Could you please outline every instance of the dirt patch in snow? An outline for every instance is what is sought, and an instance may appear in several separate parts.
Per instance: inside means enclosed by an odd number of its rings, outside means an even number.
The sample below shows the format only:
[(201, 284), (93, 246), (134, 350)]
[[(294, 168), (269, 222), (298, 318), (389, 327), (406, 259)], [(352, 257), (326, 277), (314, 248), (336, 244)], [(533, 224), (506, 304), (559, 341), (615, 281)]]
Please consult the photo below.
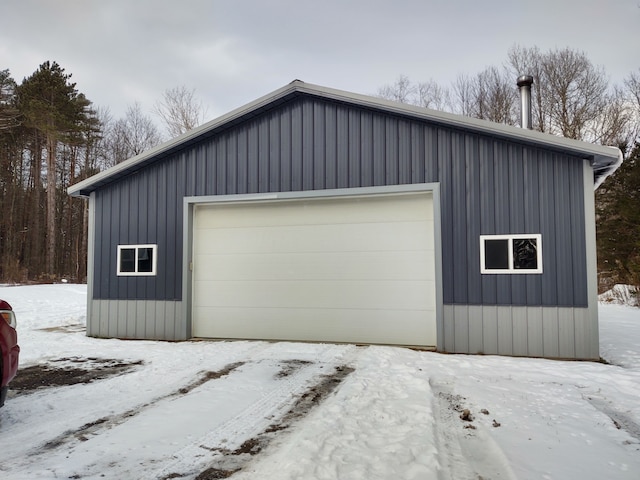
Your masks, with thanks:
[(130, 361), (110, 359), (70, 357), (52, 360), (47, 363), (34, 365), (20, 369), (10, 385), (11, 391), (17, 394), (23, 394), (46, 388), (87, 383), (126, 373), (143, 364), (143, 361)]
[(194, 389), (202, 385), (211, 380), (215, 380), (228, 375), (233, 371), (245, 364), (245, 362), (236, 362), (226, 366), (222, 369), (217, 371), (206, 371), (202, 373), (198, 379), (175, 392), (174, 395), (183, 395), (188, 393)]
[(276, 378), (279, 379), (285, 378), (290, 376), (299, 369), (312, 363), (311, 361), (303, 360), (293, 359), (291, 360), (286, 360), (280, 363), (281, 370), (276, 374)]

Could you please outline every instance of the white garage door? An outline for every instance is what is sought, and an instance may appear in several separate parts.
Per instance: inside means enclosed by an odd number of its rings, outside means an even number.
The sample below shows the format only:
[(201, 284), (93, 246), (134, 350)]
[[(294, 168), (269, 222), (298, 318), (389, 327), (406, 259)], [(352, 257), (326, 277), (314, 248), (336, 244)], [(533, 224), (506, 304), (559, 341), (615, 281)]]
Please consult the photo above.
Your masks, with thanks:
[(355, 197), (341, 197), (198, 205), (194, 209), (193, 282), (192, 334), (196, 337), (316, 341), (436, 346), (436, 330), (433, 203), (431, 192)]

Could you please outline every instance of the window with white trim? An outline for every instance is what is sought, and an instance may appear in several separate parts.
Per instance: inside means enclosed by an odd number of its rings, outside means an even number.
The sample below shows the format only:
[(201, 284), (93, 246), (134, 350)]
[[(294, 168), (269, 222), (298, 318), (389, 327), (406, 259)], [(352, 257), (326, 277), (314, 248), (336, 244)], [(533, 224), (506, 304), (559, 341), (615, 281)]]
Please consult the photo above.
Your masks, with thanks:
[(480, 235), (480, 250), (481, 270), (482, 274), (542, 274), (542, 243), (540, 234), (513, 234), (511, 235)]
[(157, 245), (153, 244), (145, 244), (141, 245), (118, 245), (117, 256), (117, 276), (152, 276), (156, 275), (157, 255)]

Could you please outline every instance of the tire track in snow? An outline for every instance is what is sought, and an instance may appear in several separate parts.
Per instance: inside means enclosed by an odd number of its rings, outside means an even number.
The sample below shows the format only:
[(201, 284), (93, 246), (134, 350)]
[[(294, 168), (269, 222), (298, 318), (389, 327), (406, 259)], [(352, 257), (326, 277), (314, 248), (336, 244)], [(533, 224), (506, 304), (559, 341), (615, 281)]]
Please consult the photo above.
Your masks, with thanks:
[(139, 404), (118, 413), (93, 420), (78, 427), (64, 431), (42, 444), (38, 445), (28, 452), (25, 460), (18, 462), (17, 466), (33, 464), (34, 458), (52, 455), (57, 450), (63, 447), (72, 448), (74, 444), (87, 441), (93, 436), (121, 425), (149, 409), (165, 401), (187, 393), (198, 386), (210, 380), (224, 377), (242, 365), (242, 360), (258, 355), (263, 351), (269, 348), (270, 344), (265, 342), (256, 342), (255, 344), (251, 344), (245, 349), (236, 352), (228, 357), (233, 361), (223, 366), (218, 370), (205, 372), (201, 378), (183, 385), (171, 392), (154, 398), (147, 402)]
[(602, 413), (609, 417), (613, 424), (618, 430), (622, 430), (637, 441), (640, 441), (640, 426), (634, 420), (630, 414), (621, 411), (613, 406), (613, 403), (604, 397), (597, 397), (594, 395), (583, 395), (583, 398), (589, 402), (592, 406)]
[(438, 478), (442, 480), (463, 480), (496, 479), (517, 480), (503, 451), (486, 430), (483, 425), (473, 425), (461, 421), (460, 414), (464, 409), (464, 398), (453, 393), (453, 382), (431, 378), (429, 382), (435, 396), (434, 413), (436, 420), (434, 424), (440, 467)]
[(135, 416), (165, 400), (178, 396), (183, 395), (209, 381), (225, 377), (235, 370), (244, 365), (244, 362), (238, 362), (228, 365), (218, 371), (210, 372), (206, 372), (198, 379), (166, 395), (154, 399), (148, 402), (116, 415), (101, 418), (92, 422), (86, 424), (74, 430), (68, 430), (41, 446), (33, 453), (29, 455), (31, 457), (42, 454), (67, 444), (82, 441), (87, 441), (91, 435), (95, 435), (106, 429), (111, 429), (122, 424)]
[[(174, 460), (157, 471), (152, 472), (143, 479), (153, 480), (173, 478), (192, 477), (206, 469), (222, 455), (223, 450), (230, 452), (242, 450), (247, 441), (273, 427), (277, 427), (280, 421), (289, 411), (294, 402), (315, 385), (313, 380), (326, 375), (340, 365), (348, 364), (355, 355), (357, 347), (353, 345), (325, 345), (323, 349), (314, 359), (313, 363), (304, 363), (296, 370), (279, 381), (275, 388), (244, 410), (215, 429), (173, 454)], [(241, 468), (248, 460), (245, 455), (234, 458), (226, 458), (225, 468), (231, 470)], [(263, 360), (276, 360), (268, 357)]]

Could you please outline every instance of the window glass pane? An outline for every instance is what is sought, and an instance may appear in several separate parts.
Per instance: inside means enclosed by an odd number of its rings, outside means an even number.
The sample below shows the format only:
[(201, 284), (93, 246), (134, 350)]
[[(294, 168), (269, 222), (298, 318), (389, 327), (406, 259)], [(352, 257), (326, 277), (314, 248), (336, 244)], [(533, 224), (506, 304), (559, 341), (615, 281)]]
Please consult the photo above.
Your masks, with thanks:
[(138, 272), (152, 272), (153, 266), (153, 248), (138, 248)]
[(124, 248), (120, 250), (120, 272), (135, 272), (135, 249), (131, 248)]
[(509, 240), (505, 239), (497, 239), (493, 240), (487, 239), (484, 241), (485, 257), (485, 268), (490, 270), (507, 269), (509, 268), (509, 259), (508, 244)]
[(527, 238), (523, 239), (513, 239), (513, 268), (517, 269), (534, 270), (538, 268), (537, 249), (537, 242), (535, 238)]

